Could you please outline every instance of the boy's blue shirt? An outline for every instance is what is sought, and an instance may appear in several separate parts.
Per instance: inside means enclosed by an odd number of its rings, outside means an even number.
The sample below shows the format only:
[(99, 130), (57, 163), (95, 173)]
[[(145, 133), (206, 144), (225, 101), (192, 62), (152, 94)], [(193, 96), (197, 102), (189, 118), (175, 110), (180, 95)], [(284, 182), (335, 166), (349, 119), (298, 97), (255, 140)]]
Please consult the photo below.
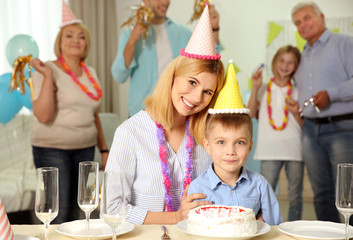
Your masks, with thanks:
[(188, 195), (195, 193), (202, 193), (208, 196), (204, 199), (199, 199), (199, 200), (212, 202), (217, 205), (240, 206), (253, 209), (256, 216), (261, 208), (261, 214), (266, 223), (270, 225), (278, 225), (283, 222), (278, 202), (275, 194), (271, 187), (265, 178), (258, 173), (252, 171), (243, 166), (241, 174), (234, 186), (223, 183), (213, 170), (213, 163), (207, 170), (194, 180), (191, 183), (188, 190)]

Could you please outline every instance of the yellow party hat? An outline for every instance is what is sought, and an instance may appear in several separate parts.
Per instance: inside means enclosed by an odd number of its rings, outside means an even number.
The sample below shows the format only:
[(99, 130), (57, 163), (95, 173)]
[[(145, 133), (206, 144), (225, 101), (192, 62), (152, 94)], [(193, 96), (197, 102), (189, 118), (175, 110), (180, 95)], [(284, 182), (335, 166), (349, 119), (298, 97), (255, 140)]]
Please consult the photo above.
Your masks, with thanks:
[(208, 110), (209, 114), (232, 113), (236, 113), (247, 114), (251, 113), (249, 109), (245, 108), (241, 97), (240, 90), (236, 77), (234, 65), (232, 60), (230, 60), (229, 63), (225, 81), (224, 85), (217, 98), (215, 105), (213, 109), (211, 108)]

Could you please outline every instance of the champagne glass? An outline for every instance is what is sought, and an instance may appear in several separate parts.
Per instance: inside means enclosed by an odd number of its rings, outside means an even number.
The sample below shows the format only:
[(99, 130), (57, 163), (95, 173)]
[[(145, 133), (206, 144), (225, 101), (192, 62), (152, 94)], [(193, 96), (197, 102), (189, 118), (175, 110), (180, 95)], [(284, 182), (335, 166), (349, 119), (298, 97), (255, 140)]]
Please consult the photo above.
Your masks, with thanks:
[(353, 214), (353, 164), (343, 163), (337, 165), (336, 200), (336, 206), (339, 212), (344, 216), (345, 222), (345, 239), (348, 240), (349, 238), (349, 226), (348, 224), (350, 216)]
[(125, 194), (126, 192), (124, 188), (126, 185), (125, 172), (106, 171), (108, 172), (104, 172), (103, 181), (102, 193), (101, 206), (101, 213), (104, 220), (112, 229), (113, 233), (113, 240), (116, 240), (116, 235), (119, 228), (125, 220), (126, 214), (126, 205)]
[(45, 224), (45, 240), (48, 240), (48, 230), (50, 222), (55, 219), (58, 214), (59, 208), (59, 199), (58, 176), (58, 168), (54, 167), (43, 167), (36, 170), (37, 179), (36, 184), (35, 211), (37, 218)]
[(86, 234), (88, 237), (89, 229), (89, 220), (91, 212), (97, 208), (98, 204), (99, 182), (99, 166), (98, 162), (89, 161), (79, 162), (79, 168), (78, 191), (78, 197), (77, 199), (79, 207), (85, 212), (86, 220)]

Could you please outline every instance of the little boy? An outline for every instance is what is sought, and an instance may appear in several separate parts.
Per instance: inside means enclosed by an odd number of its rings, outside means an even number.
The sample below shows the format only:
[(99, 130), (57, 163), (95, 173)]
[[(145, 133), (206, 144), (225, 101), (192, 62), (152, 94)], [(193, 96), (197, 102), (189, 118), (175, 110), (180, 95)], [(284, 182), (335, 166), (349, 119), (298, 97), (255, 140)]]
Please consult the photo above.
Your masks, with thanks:
[[(213, 160), (213, 164), (190, 184), (188, 191), (188, 195), (194, 193), (202, 193), (208, 196), (201, 201), (209, 201), (219, 205), (229, 205), (240, 206), (253, 209), (254, 212), (258, 219), (262, 217), (264, 221), (270, 225), (277, 225), (283, 222), (276, 196), (271, 187), (263, 176), (258, 173), (251, 171), (244, 166), (251, 151), (253, 143), (252, 136), (252, 120), (242, 109), (239, 113), (212, 113), (208, 115), (206, 126), (206, 137), (203, 142), (204, 147)], [(222, 95), (222, 90), (218, 98)], [(224, 87), (226, 89), (227, 81)]]

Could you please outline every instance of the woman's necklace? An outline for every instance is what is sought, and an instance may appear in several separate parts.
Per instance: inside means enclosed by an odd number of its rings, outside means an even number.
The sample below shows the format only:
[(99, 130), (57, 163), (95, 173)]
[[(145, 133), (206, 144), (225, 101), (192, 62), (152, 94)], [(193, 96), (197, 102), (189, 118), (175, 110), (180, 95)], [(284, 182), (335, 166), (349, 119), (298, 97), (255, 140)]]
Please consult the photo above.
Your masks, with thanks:
[(97, 101), (101, 98), (102, 94), (102, 90), (100, 88), (98, 84), (95, 80), (91, 75), (87, 67), (81, 59), (80, 64), (90, 81), (95, 89), (97, 93), (97, 96), (96, 96), (91, 92), (87, 89), (87, 87), (80, 83), (76, 75), (70, 69), (68, 65), (64, 60), (62, 56), (61, 55), (58, 59), (58, 60), (63, 68), (66, 72), (66, 73), (70, 75), (74, 82), (80, 86), (81, 90), (85, 92), (89, 97)]
[[(168, 211), (175, 211), (173, 203), (173, 199), (170, 192), (171, 183), (170, 174), (170, 170), (168, 161), (167, 156), (167, 149), (165, 136), (163, 127), (157, 122), (155, 122), (157, 129), (157, 136), (159, 147), (159, 155), (161, 162), (161, 166), (163, 178), (163, 182), (166, 190), (165, 198), (164, 200)], [(190, 184), (193, 170), (193, 161), (192, 157), (193, 145), (193, 139), (190, 133), (189, 126), (189, 121), (188, 117), (185, 124), (185, 128), (187, 137), (186, 149), (188, 154), (186, 163), (185, 164), (186, 171), (185, 172), (185, 176), (183, 180), (183, 188)]]
[[(283, 130), (286, 126), (288, 122), (288, 108), (287, 104), (285, 104), (284, 109), (284, 115), (283, 124), (280, 126), (276, 126), (272, 118), (271, 96), (271, 89), (274, 78), (271, 78), (268, 84), (267, 89), (267, 110), (270, 124), (274, 130)], [(285, 99), (286, 99), (290, 98), (292, 91), (292, 86), (291, 81), (288, 81), (288, 90)]]

